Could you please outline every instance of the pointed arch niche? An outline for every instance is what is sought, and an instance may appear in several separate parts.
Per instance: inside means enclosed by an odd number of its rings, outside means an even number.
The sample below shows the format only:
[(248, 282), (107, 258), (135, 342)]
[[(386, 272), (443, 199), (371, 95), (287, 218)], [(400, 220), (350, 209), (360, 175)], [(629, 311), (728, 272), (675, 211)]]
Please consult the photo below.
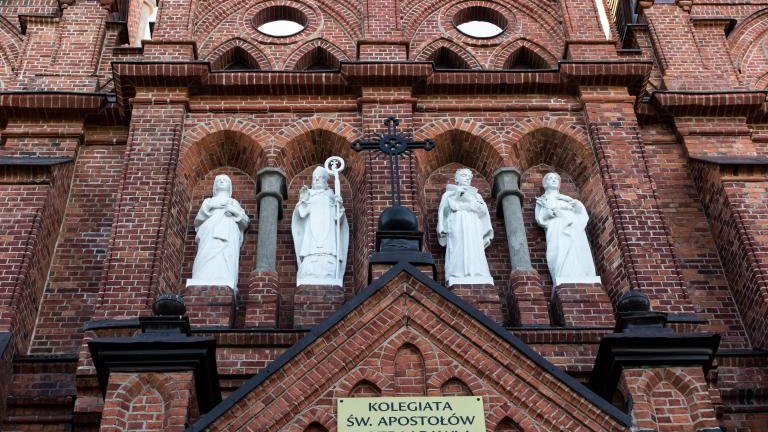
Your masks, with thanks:
[[(438, 280), (443, 283), (445, 277), (444, 266), (445, 248), (439, 245), (436, 230), (440, 199), (448, 184), (453, 184), (456, 170), (462, 168), (469, 168), (473, 174), (472, 184), (484, 198), (489, 211), (494, 234), (491, 244), (485, 251), (490, 271), (497, 289), (506, 286), (509, 278), (510, 270), (505, 231), (503, 220), (496, 217), (496, 203), (491, 194), (491, 186), (494, 172), (505, 164), (503, 155), (504, 149), (499, 136), (492, 130), (478, 123), (458, 119), (454, 120), (443, 120), (426, 125), (414, 134), (414, 139), (419, 140), (430, 138), (437, 144), (431, 152), (415, 152), (417, 171), (417, 191), (421, 191), (416, 200), (416, 212), (420, 219), (425, 243), (435, 258), (438, 269)], [(506, 314), (508, 307), (502, 301), (502, 311)], [(508, 321), (509, 317), (505, 315), (503, 320)]]
[[(327, 158), (334, 155), (341, 156), (345, 161), (346, 167), (341, 176), (341, 191), (350, 231), (350, 238), (344, 282), (344, 300), (349, 298), (368, 281), (365, 272), (367, 259), (365, 237), (365, 208), (368, 197), (364, 176), (365, 166), (363, 156), (351, 150), (351, 142), (361, 135), (353, 128), (340, 121), (314, 117), (293, 124), (277, 135), (275, 147), (270, 149), (270, 166), (277, 166), (285, 172), (287, 177), (287, 198), (283, 203), (284, 216), (278, 223), (278, 244), (277, 271), (279, 279), (280, 302), (279, 325), (289, 327), (294, 325), (293, 319), (295, 303), (297, 263), (291, 230), (291, 216), (298, 201), (299, 190), (303, 186), (311, 186), (312, 171), (323, 164)], [(328, 187), (333, 187), (331, 178)]]
[(511, 151), (521, 172), (521, 190), (524, 196), (523, 203), (523, 216), (532, 266), (539, 273), (546, 298), (551, 298), (552, 284), (546, 261), (546, 242), (544, 230), (536, 224), (534, 215), (535, 199), (543, 193), (542, 180), (545, 174), (552, 171), (557, 172), (562, 178), (561, 193), (580, 200), (586, 208), (590, 218), (586, 230), (598, 274), (603, 277), (604, 283), (608, 281), (604, 289), (608, 290), (615, 302), (621, 294), (621, 288), (618, 283), (620, 279), (617, 274), (621, 269), (618, 247), (615, 237), (610, 209), (602, 184), (596, 161), (585, 137), (575, 130), (562, 130), (556, 127), (537, 126), (524, 133), (513, 145)]
[[(238, 285), (240, 297), (247, 295), (249, 273), (254, 269), (258, 221), (255, 180), (257, 171), (264, 166), (265, 156), (261, 146), (257, 141), (258, 131), (245, 132), (240, 130), (229, 130), (225, 129), (210, 133), (190, 143), (186, 143), (182, 147), (175, 179), (172, 204), (167, 229), (162, 271), (163, 280), (169, 291), (177, 291), (191, 275), (192, 264), (196, 253), (194, 219), (204, 198), (211, 196), (211, 191), (214, 177), (219, 174), (228, 174), (232, 180), (233, 186), (232, 197), (238, 200), (250, 219), (250, 224), (246, 232), (240, 256)], [(198, 130), (188, 134), (193, 137)], [(206, 125), (215, 129), (217, 125)]]

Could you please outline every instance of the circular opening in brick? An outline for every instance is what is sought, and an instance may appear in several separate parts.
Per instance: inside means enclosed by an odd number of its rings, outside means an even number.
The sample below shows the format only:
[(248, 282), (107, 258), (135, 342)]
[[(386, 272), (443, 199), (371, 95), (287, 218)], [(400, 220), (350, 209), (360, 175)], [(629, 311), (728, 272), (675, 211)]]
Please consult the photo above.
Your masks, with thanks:
[(308, 23), (308, 19), (306, 15), (298, 9), (288, 6), (272, 6), (260, 10), (253, 19), (254, 25), (259, 32), (272, 37), (288, 37), (299, 33), (305, 29)]
[(495, 37), (504, 32), (508, 24), (507, 19), (499, 12), (487, 7), (479, 6), (473, 6), (462, 9), (455, 14), (453, 18), (453, 25), (462, 33), (468, 36), (479, 39), (487, 39)]

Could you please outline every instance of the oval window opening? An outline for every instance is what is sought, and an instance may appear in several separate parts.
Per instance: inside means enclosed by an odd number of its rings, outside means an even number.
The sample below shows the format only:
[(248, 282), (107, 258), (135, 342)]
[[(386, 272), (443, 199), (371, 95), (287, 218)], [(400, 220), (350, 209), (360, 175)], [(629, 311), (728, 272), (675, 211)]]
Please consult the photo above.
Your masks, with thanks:
[(258, 12), (254, 18), (254, 24), (257, 30), (266, 35), (274, 37), (288, 37), (298, 34), (306, 28), (308, 19), (304, 13), (297, 9), (286, 6), (272, 6), (264, 9)]
[(456, 14), (453, 19), (454, 26), (462, 33), (473, 38), (483, 39), (492, 38), (497, 36), (504, 32), (507, 26), (507, 19), (500, 13), (492, 9), (481, 6), (475, 6), (460, 10)]

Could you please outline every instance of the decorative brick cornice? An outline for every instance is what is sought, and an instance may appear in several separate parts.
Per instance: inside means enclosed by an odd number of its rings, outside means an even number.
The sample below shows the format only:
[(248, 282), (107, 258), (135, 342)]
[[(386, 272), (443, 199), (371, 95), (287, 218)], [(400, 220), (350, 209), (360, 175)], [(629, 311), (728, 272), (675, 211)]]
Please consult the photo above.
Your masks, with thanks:
[(0, 93), (0, 116), (5, 117), (57, 118), (66, 117), (79, 117), (96, 113), (107, 104), (107, 95), (102, 93), (92, 93), (49, 91), (9, 91)]
[(342, 62), (341, 67), (341, 73), (348, 83), (353, 85), (368, 86), (405, 86), (414, 85), (427, 79), (433, 72), (433, 66), (431, 62), (389, 62), (385, 63), (377, 62)]
[(418, 87), (416, 93), (441, 93), (445, 92), (462, 94), (494, 94), (530, 92), (535, 93), (574, 93), (576, 88), (565, 81), (557, 70), (535, 70), (520, 72), (498, 71), (476, 71), (472, 70), (436, 71), (428, 78), (424, 86)]
[(580, 85), (624, 86), (629, 88), (630, 92), (634, 94), (638, 93), (641, 89), (651, 71), (653, 63), (652, 61), (560, 61), (559, 66), (560, 72), (563, 77)]
[(323, 95), (348, 93), (347, 83), (339, 72), (273, 71), (255, 71), (253, 72), (222, 72), (209, 74), (205, 82), (193, 88), (193, 93), (215, 94), (220, 95), (245, 94), (284, 95), (293, 94), (302, 94)]
[(709, 92), (685, 91), (656, 91), (651, 94), (650, 102), (660, 110), (674, 116), (749, 116), (757, 113), (763, 107), (768, 91), (731, 91)]

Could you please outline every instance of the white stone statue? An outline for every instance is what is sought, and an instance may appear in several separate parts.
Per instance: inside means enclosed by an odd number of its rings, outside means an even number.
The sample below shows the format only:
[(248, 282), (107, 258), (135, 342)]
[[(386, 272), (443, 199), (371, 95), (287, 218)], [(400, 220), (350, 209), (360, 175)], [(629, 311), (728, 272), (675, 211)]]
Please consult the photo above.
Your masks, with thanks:
[[(325, 285), (342, 286), (349, 242), (349, 228), (341, 196), (328, 187), (329, 170), (318, 166), (313, 173), (311, 189), (303, 186), (299, 193), (299, 199), (292, 216), (291, 227), (298, 264), (297, 285)], [(335, 171), (336, 182), (338, 187), (338, 173), (340, 169)]]
[(448, 286), (456, 284), (493, 284), (485, 254), (485, 250), (493, 238), (493, 231), (487, 206), (483, 198), (474, 187), (470, 186), (472, 172), (468, 169), (458, 169), (455, 174), (456, 185), (449, 184), (441, 199), (438, 211), (438, 223), (437, 227), (439, 244), (446, 247), (445, 262), (445, 273)]
[(557, 173), (551, 172), (544, 176), (543, 180), (544, 194), (536, 199), (535, 216), (536, 222), (546, 230), (546, 257), (551, 276), (555, 287), (565, 283), (600, 283), (600, 279), (596, 274), (595, 268), (585, 230), (589, 217), (584, 206), (580, 201), (559, 193), (561, 178)]
[(232, 199), (232, 182), (228, 176), (222, 174), (215, 177), (213, 187), (213, 196), (204, 200), (195, 219), (197, 254), (194, 261), (192, 272), (192, 278), (187, 280), (186, 285), (209, 285), (228, 286), (237, 292), (240, 250), (244, 237), (244, 232), (249, 223), (249, 218), (236, 199)]

